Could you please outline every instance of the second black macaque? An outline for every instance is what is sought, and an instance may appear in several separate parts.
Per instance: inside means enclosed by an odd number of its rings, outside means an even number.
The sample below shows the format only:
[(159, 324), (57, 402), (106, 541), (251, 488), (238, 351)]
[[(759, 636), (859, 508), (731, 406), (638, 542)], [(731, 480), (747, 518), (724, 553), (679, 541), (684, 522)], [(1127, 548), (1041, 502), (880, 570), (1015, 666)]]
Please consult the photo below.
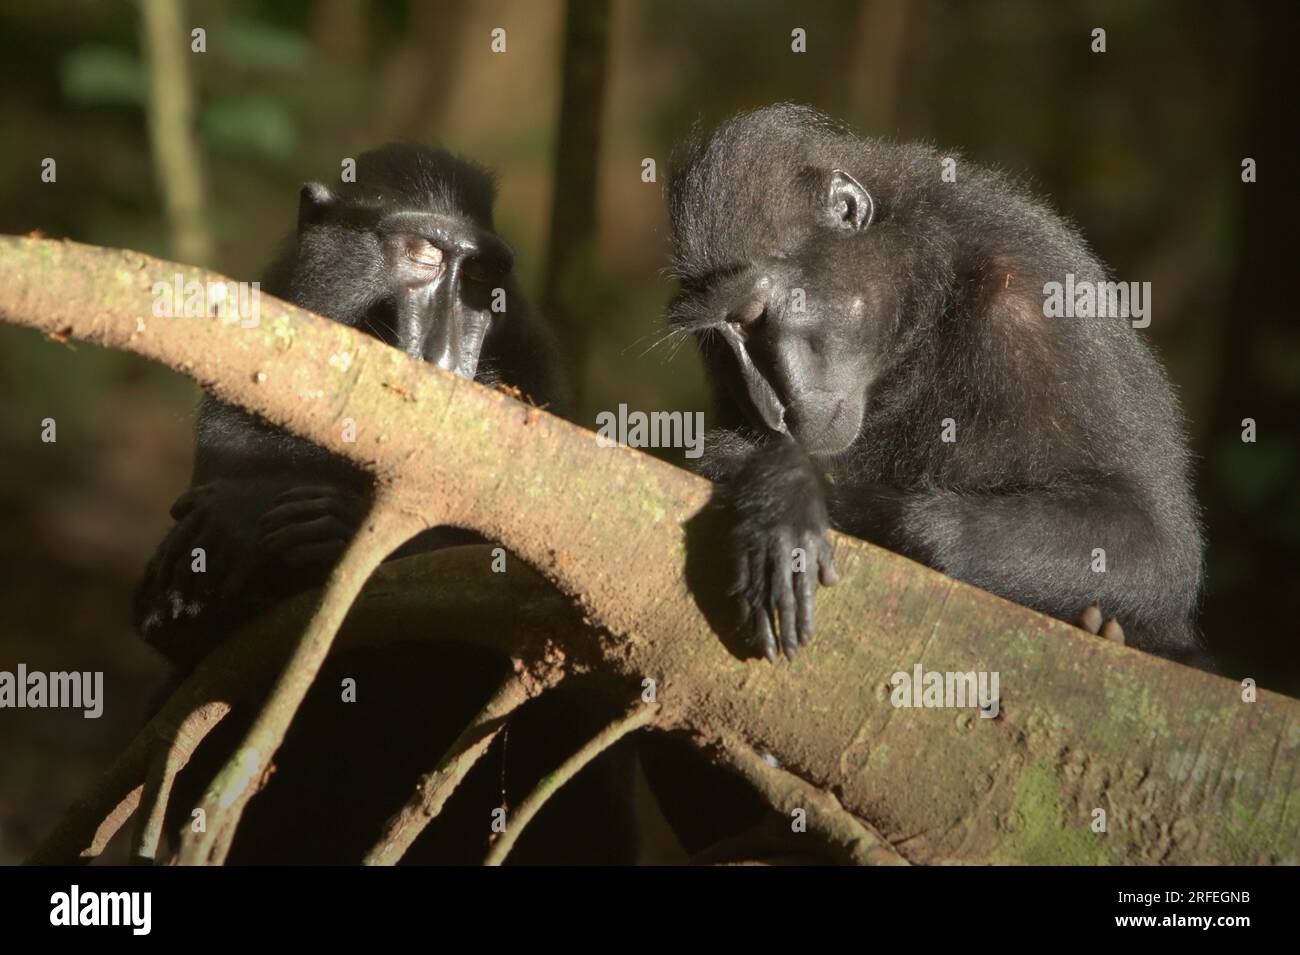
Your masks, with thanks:
[(834, 526), (1012, 600), (1073, 623), (1083, 612), (1117, 620), (1131, 645), (1197, 666), (1207, 664), (1194, 627), (1203, 548), (1180, 412), (1170, 385), (1143, 338), (1126, 317), (1046, 317), (1046, 283), (1104, 283), (1110, 276), (1074, 229), (1004, 176), (921, 146), (861, 139), (811, 109), (784, 104), (737, 116), (681, 153), (669, 188), (675, 272), (682, 283), (669, 318), (697, 335), (714, 389), (721, 428), (708, 434), (702, 465), (731, 515), (732, 583), (753, 648), (769, 658), (792, 657), (814, 634), (814, 590), (838, 579), (827, 534)]
[[(555, 355), (543, 327), (533, 319), (514, 279), (512, 252), (493, 227), (494, 184), (488, 172), (443, 150), (398, 143), (359, 156), (355, 182), (302, 187), (296, 232), (263, 278), (263, 290), (371, 335), (467, 380), (513, 386), (538, 405), (563, 408)], [(200, 411), (193, 482), (171, 511), (177, 522), (151, 561), (135, 598), (136, 626), (184, 674), (237, 625), (290, 594), (321, 585), (366, 513), (372, 493), (369, 477), (340, 458), (209, 397)], [(278, 755), (271, 783), (250, 803), (232, 848), (231, 863), (357, 863), (398, 808), (509, 671), (508, 662), (483, 649), (413, 640), (378, 649), (330, 655)], [(551, 771), (616, 713), (572, 693), (550, 693), (524, 707), (406, 857), (407, 862), (480, 863), (488, 847), (494, 807), (517, 805), (541, 776)], [(624, 862), (634, 853), (626, 755), (616, 753), (585, 771), (553, 799), (524, 834), (511, 862)], [(251, 711), (232, 714), (205, 740), (175, 786), (168, 829), (190, 824), (189, 810), (248, 727)], [(468, 532), (435, 528), (398, 550), (400, 555), (479, 539)], [(343, 699), (343, 681), (355, 680), (355, 701)]]
[[(513, 277), (513, 253), (493, 228), (494, 184), (486, 171), (443, 151), (399, 143), (359, 156), (356, 181), (331, 187), (311, 182), (301, 188), (297, 232), (263, 278), (262, 290), (376, 337), (414, 356), (467, 379), (512, 385), (537, 404), (556, 407), (560, 401), (555, 359), (548, 336), (532, 318)], [(344, 460), (209, 397), (200, 412), (192, 487), (172, 506), (176, 525), (156, 553), (137, 592), (135, 614), (141, 634), (174, 661), (194, 662), (234, 624), (289, 594), (321, 584), (367, 511), (371, 489), (367, 476)], [(436, 532), (404, 549), (404, 553), (471, 537)], [(193, 572), (194, 549), (203, 551), (204, 572)]]

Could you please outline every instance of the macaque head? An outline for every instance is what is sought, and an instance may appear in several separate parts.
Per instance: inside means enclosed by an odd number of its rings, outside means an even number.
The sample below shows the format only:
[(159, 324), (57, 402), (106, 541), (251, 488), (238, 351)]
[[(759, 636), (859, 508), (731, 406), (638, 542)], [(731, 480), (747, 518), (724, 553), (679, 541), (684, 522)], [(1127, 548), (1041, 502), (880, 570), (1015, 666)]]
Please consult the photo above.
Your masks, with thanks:
[(900, 301), (894, 277), (904, 265), (894, 254), (905, 246), (880, 201), (865, 145), (806, 108), (778, 106), (739, 116), (688, 148), (674, 172), (670, 187), (674, 265), (682, 286), (669, 311), (671, 323), (696, 333), (715, 381), (722, 381), (757, 429), (790, 435), (812, 455), (832, 455), (850, 448), (859, 434), (871, 386), (882, 372), (899, 319)]
[(297, 238), (288, 284), (293, 302), (362, 330), (416, 357), (470, 380), (475, 376), (482, 348), (495, 322), (503, 321), (513, 265), (513, 253), (492, 227), (493, 184), (488, 173), (443, 151), (397, 143), (359, 156), (355, 181), (332, 187), (313, 181), (301, 189)]

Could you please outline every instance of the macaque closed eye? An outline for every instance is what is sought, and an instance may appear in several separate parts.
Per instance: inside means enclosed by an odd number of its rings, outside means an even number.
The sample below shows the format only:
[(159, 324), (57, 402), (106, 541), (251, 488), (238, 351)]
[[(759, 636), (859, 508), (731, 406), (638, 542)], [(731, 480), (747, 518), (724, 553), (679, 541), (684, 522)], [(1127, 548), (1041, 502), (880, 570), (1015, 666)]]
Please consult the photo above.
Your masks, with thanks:
[(432, 268), (440, 268), (444, 261), (444, 252), (431, 242), (418, 236), (411, 236), (404, 241), (404, 254), (410, 260), (420, 265)]
[(718, 283), (734, 277), (744, 271), (745, 266), (737, 263), (691, 275), (685, 275), (680, 278), (680, 284), (683, 291), (689, 294), (701, 294)]

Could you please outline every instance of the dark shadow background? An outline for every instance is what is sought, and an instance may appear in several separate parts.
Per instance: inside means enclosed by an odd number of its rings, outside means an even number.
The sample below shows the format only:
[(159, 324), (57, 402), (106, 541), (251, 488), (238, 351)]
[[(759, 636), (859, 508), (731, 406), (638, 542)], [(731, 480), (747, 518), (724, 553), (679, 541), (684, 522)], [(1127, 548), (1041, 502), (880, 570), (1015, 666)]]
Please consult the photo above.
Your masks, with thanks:
[[(181, 19), (207, 30), (207, 53), (189, 56), (205, 209), (197, 228), (206, 266), (251, 280), (293, 223), (301, 181), (337, 176), (340, 160), (393, 137), (439, 141), (499, 169), (498, 226), (517, 248), (524, 285), (540, 301), (547, 287), (583, 342), (581, 423), (624, 401), (634, 408), (697, 409), (706, 404), (700, 370), (692, 351), (646, 353), (668, 295), (663, 187), (671, 147), (694, 123), (779, 100), (804, 101), (851, 122), (861, 133), (928, 140), (1029, 177), (1057, 209), (1076, 221), (1120, 279), (1153, 282), (1154, 322), (1147, 330), (1184, 399), (1210, 545), (1202, 628), (1230, 674), (1300, 694), (1300, 491), (1297, 433), (1300, 345), (1293, 284), (1298, 207), (1294, 104), (1298, 4), (1104, 0), (1070, 3), (861, 0), (796, 4), (618, 0), (610, 4), (594, 195), (565, 194), (564, 208), (592, 207), (591, 233), (563, 236), (562, 272), (547, 270), (567, 7), (557, 0), (434, 3), (337, 0), (191, 0)], [(0, 863), (20, 859), (129, 738), (163, 669), (127, 624), (130, 589), (168, 523), (167, 506), (187, 482), (196, 391), (188, 381), (129, 355), (52, 342), (0, 325), (0, 668), (105, 670), (106, 714), (99, 721), (60, 711), (0, 710)], [(165, 209), (146, 116), (149, 66), (136, 2), (54, 0), (0, 5), (0, 233), (42, 233), (182, 258)], [(58, 444), (39, 442), (41, 419), (58, 420)], [(40, 183), (43, 158), (58, 159), (58, 183)], [(1258, 161), (1258, 183), (1241, 182), (1242, 158)], [(490, 52), (491, 29), (507, 29), (507, 52)], [(1092, 28), (1107, 30), (1107, 53), (1090, 52)], [(791, 53), (790, 31), (807, 30), (807, 53)], [(1257, 421), (1257, 443), (1240, 441), (1242, 418)], [(658, 182), (640, 181), (644, 157), (657, 160)]]

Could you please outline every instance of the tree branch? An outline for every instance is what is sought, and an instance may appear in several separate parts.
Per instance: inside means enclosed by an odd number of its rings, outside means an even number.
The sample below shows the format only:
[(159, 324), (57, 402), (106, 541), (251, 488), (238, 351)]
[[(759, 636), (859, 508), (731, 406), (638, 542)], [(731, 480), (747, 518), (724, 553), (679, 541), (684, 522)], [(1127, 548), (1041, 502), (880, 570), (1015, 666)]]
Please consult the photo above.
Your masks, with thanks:
[(492, 845), (484, 862), (486, 866), (498, 866), (502, 864), (532, 818), (563, 785), (571, 780), (593, 760), (624, 736), (653, 722), (656, 716), (656, 709), (653, 705), (637, 702), (623, 715), (605, 727), (571, 756), (554, 772), (543, 778), (508, 818), (506, 827)]
[[(917, 861), (1247, 863), (1300, 861), (1300, 799), (1293, 798), (1300, 753), (1300, 703), (1263, 690), (1249, 703), (1235, 682), (1191, 670), (1094, 637), (859, 541), (833, 536), (841, 585), (819, 594), (819, 636), (793, 666), (737, 659), (710, 630), (730, 636), (696, 570), (712, 565), (707, 483), (635, 451), (598, 448), (591, 433), (473, 383), (461, 381), (351, 330), (263, 296), (260, 325), (250, 330), (217, 318), (153, 318), (153, 283), (221, 278), (133, 253), (44, 240), (0, 238), (0, 316), (11, 322), (152, 357), (196, 379), (216, 395), (365, 467), (409, 516), (476, 529), (537, 569), (577, 605), (589, 626), (555, 636), (557, 649), (589, 670), (626, 682), (654, 679), (661, 708), (658, 727), (687, 729), (701, 745), (725, 744), (728, 734), (761, 744), (807, 784), (835, 793), (841, 805)], [(1002, 688), (998, 718), (984, 720), (973, 709), (897, 708), (890, 701), (890, 676), (918, 665), (930, 672), (996, 671)], [(357, 421), (357, 441), (342, 441), (338, 420)], [(1093, 832), (1094, 809), (1106, 810), (1106, 832)]]
[(289, 660), (243, 743), (219, 772), (199, 804), (207, 825), (197, 832), (192, 829), (184, 835), (177, 860), (182, 864), (222, 864), (227, 855), (244, 808), (258, 788), (298, 709), (331, 648), (341, 624), (372, 571), (395, 549), (423, 529), (417, 521), (393, 507), (381, 492), (356, 537), (348, 545), (320, 595), (320, 601)]
[(439, 815), (446, 801), (500, 733), (508, 716), (522, 704), (559, 680), (562, 670), (554, 669), (540, 680), (526, 671), (521, 661), (515, 660), (515, 668), (481, 710), (452, 743), (436, 768), (420, 778), (408, 803), (386, 823), (381, 837), (363, 860), (366, 865), (395, 865), (432, 820)]
[(728, 733), (713, 750), (719, 762), (729, 767), (746, 779), (771, 806), (788, 818), (797, 810), (803, 810), (811, 829), (852, 862), (859, 865), (908, 865), (907, 861), (873, 828), (844, 809), (832, 793), (813, 787), (795, 775), (771, 764), (741, 740)]
[[(542, 578), (523, 567), (508, 575), (480, 573), (491, 562), (490, 547), (472, 546), (450, 548), (385, 564), (377, 571), (350, 615), (339, 637), (340, 650), (382, 646), (402, 640), (437, 639), (476, 643), (509, 655), (542, 661), (529, 665), (538, 669), (555, 655), (550, 651), (556, 634), (582, 628), (564, 601)], [(236, 706), (259, 702), (284, 663), (319, 597), (305, 593), (278, 606), (239, 630), (208, 655), (118, 758), (87, 797), (75, 803), (39, 849), (27, 860), (29, 864), (68, 864), (95, 859), (141, 803), (141, 789), (158, 750), (165, 750), (178, 773), (207, 735)], [(150, 810), (137, 844), (157, 849), (152, 826), (165, 812), (167, 794), (161, 791), (156, 799), (143, 800)]]

